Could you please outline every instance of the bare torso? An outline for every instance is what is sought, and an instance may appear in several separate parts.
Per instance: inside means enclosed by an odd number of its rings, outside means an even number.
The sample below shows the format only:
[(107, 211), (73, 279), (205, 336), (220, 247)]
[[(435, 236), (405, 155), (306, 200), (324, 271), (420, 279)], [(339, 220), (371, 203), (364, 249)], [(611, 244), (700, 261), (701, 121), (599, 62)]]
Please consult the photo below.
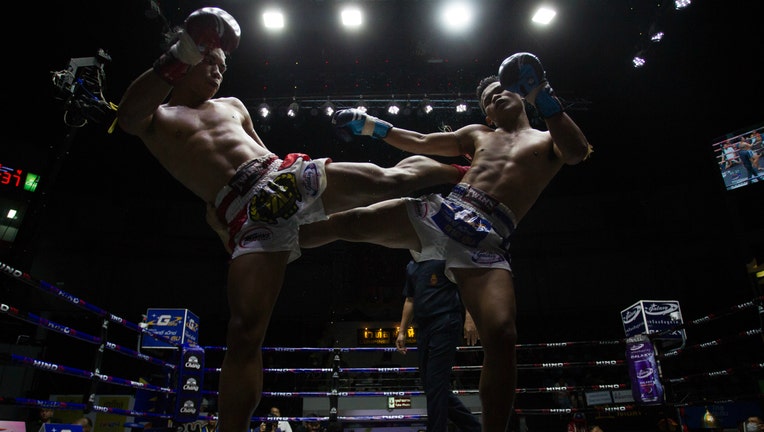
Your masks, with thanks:
[(518, 220), (522, 219), (536, 201), (544, 189), (565, 163), (555, 152), (553, 141), (549, 133), (529, 128), (511, 132), (485, 127), (481, 127), (472, 132), (475, 149), (470, 169), (464, 177), (464, 181), (481, 190), (508, 206), (514, 213)]
[(213, 203), (217, 193), (229, 180), (241, 164), (251, 159), (270, 153), (254, 131), (251, 119), (242, 103), (237, 98), (219, 98), (209, 100), (193, 108), (185, 106), (164, 104), (159, 107), (155, 113), (151, 132), (142, 138), (149, 150), (174, 177), (194, 193), (207, 202)]

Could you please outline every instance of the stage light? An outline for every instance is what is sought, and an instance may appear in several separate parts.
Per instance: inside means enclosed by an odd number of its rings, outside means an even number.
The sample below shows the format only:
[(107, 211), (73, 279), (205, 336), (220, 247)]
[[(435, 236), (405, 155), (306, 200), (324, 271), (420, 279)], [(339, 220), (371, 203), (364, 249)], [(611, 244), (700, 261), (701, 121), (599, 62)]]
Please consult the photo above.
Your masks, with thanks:
[(420, 111), (426, 115), (429, 114), (433, 111), (433, 106), (430, 100), (426, 97), (420, 101)]
[(334, 113), (336, 109), (335, 105), (332, 102), (328, 100), (321, 106), (321, 112), (325, 115), (331, 117)]
[(467, 112), (468, 108), (467, 104), (463, 99), (459, 98), (454, 101), (454, 108), (456, 112), (460, 114), (465, 113)]
[(656, 43), (661, 41), (664, 35), (664, 33), (662, 32), (655, 32), (650, 38), (651, 41)]
[(532, 17), (532, 21), (536, 23), (545, 25), (550, 23), (555, 16), (556, 15), (556, 11), (547, 7), (540, 7)]
[(270, 115), (271, 111), (270, 107), (266, 102), (262, 102), (257, 108), (257, 111), (258, 115), (262, 118), (266, 118)]
[(691, 0), (675, 0), (674, 4), (676, 10), (680, 10), (685, 8), (689, 6), (691, 4)]
[(633, 58), (632, 63), (634, 68), (639, 68), (643, 67), (646, 62), (644, 58), (643, 58), (638, 55)]
[(361, 10), (354, 6), (346, 6), (341, 12), (341, 21), (344, 27), (354, 29), (360, 27), (362, 24), (362, 15)]
[(446, 29), (452, 32), (460, 32), (467, 29), (472, 22), (473, 16), (472, 6), (466, 2), (453, 1), (443, 7), (441, 14), (442, 21)]
[(291, 118), (295, 118), (298, 115), (300, 108), (299, 104), (295, 101), (294, 101), (288, 106), (287, 111), (287, 116)]
[(391, 101), (387, 106), (386, 110), (388, 114), (393, 115), (398, 115), (401, 109), (399, 105), (394, 101)]
[(265, 28), (273, 30), (278, 30), (284, 28), (284, 16), (282, 12), (277, 10), (266, 10), (262, 15), (263, 23)]

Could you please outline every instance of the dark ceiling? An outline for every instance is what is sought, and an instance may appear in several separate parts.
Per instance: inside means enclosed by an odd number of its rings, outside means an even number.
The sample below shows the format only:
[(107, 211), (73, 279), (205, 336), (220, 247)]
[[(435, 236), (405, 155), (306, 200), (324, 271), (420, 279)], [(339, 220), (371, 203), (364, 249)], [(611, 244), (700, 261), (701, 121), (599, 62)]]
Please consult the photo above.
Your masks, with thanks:
[[(527, 24), (535, 1), (483, 1), (476, 29), (459, 37), (443, 36), (430, 20), (437, 1), (368, 1), (370, 30), (362, 35), (344, 35), (333, 25), (336, 1), (279, 1), (289, 14), (293, 31), (278, 38), (260, 31), (256, 17), (263, 2), (236, 0), (207, 3), (177, 0), (159, 3), (160, 16), (150, 2), (134, 0), (74, 1), (49, 3), (29, 15), (41, 17), (44, 44), (10, 53), (7, 68), (23, 76), (21, 106), (10, 111), (24, 132), (1, 147), (2, 159), (41, 173), (49, 180), (34, 198), (25, 197), (32, 209), (15, 245), (2, 260), (133, 321), (149, 307), (188, 307), (202, 318), (202, 335), (210, 344), (221, 343), (227, 311), (224, 291), (226, 256), (203, 220), (203, 205), (161, 170), (138, 140), (119, 131), (108, 133), (109, 120), (74, 129), (65, 125), (49, 73), (66, 68), (71, 58), (92, 56), (102, 48), (113, 58), (106, 66), (105, 98), (116, 104), (127, 85), (161, 53), (161, 35), (167, 24), (176, 24), (197, 7), (216, 4), (234, 14), (244, 29), (240, 47), (232, 55), (220, 95), (236, 95), (252, 108), (263, 100), (420, 96), (424, 94), (471, 97), (478, 78), (495, 72), (502, 59), (517, 51), (534, 51), (544, 62), (552, 85), (566, 101), (581, 102), (570, 110), (596, 149), (592, 161), (564, 169), (520, 226), (513, 243), (521, 328), (530, 340), (574, 330), (559, 323), (574, 320), (594, 337), (617, 337), (621, 332), (619, 312), (639, 299), (679, 299), (690, 319), (754, 296), (744, 265), (754, 258), (764, 261), (762, 183), (725, 192), (710, 145), (716, 137), (762, 122), (762, 1), (697, 1), (680, 12), (668, 1), (585, 0), (561, 2), (554, 26), (543, 31)], [(306, 253), (291, 265), (274, 319), (280, 323), (338, 320), (397, 320), (400, 316), (400, 291), (407, 253), (371, 246), (339, 243)], [(278, 154), (297, 151), (338, 160), (370, 160), (383, 165), (394, 164), (403, 153), (369, 139), (345, 144), (336, 139), (327, 120), (305, 113), (297, 124), (280, 117), (258, 128), (267, 145)], [(2, 278), (2, 296), (34, 309), (60, 310), (55, 300)], [(396, 125), (428, 131), (482, 120), (476, 111), (462, 118), (443, 112), (433, 120), (412, 116), (392, 120)], [(660, 27), (667, 35), (660, 45), (647, 44), (647, 33)], [(642, 49), (648, 64), (635, 70), (630, 59)]]

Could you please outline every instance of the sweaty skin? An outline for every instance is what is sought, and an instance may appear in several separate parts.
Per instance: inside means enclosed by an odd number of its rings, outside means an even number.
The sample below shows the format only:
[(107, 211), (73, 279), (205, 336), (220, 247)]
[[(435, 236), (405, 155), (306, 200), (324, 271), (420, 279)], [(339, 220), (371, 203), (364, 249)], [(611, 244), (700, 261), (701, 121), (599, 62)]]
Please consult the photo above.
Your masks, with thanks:
[[(455, 131), (426, 134), (393, 127), (384, 139), (390, 145), (412, 153), (446, 156), (472, 155), (472, 163), (462, 181), (504, 204), (514, 213), (517, 224), (525, 216), (546, 187), (565, 164), (578, 164), (590, 154), (591, 148), (581, 130), (564, 111), (545, 119), (548, 131), (532, 130), (520, 95), (502, 89), (497, 81), (482, 90), (480, 101), (486, 113), (486, 125), (468, 125)], [(506, 432), (513, 409), (517, 377), (516, 353), (517, 331), (515, 323), (517, 311), (512, 274), (507, 269), (475, 266), (449, 266), (459, 287), (463, 302), (473, 319), (481, 338), (484, 354), (479, 387), (482, 410), (482, 431), (487, 432)], [(300, 242), (302, 247), (317, 247), (336, 240), (363, 242), (421, 252), (422, 243), (409, 215), (409, 200), (393, 199), (368, 206), (331, 215), (329, 219), (300, 227)]]
[[(218, 219), (213, 206), (218, 193), (245, 162), (271, 154), (255, 131), (250, 114), (239, 99), (231, 97), (212, 99), (218, 90), (226, 68), (224, 52), (219, 48), (206, 51), (202, 60), (171, 85), (152, 69), (147, 70), (132, 82), (123, 96), (118, 109), (119, 126), (126, 132), (139, 137), (164, 168), (207, 204), (207, 221), (228, 248), (229, 226)], [(219, 432), (248, 432), (251, 417), (261, 398), (263, 381), (262, 346), (273, 309), (281, 288), (291, 252), (283, 248), (297, 249), (295, 244), (284, 246), (275, 239), (261, 250), (251, 250), (232, 259), (229, 266), (227, 293), (230, 312), (226, 338), (226, 351), (220, 376), (218, 403), (220, 416)], [(332, 162), (325, 165), (326, 188), (319, 197), (324, 213), (328, 214), (407, 194), (413, 191), (445, 183), (457, 183), (463, 174), (454, 167), (423, 156), (416, 155), (405, 158), (393, 167), (385, 168), (370, 163)], [(285, 218), (277, 221), (286, 224)]]

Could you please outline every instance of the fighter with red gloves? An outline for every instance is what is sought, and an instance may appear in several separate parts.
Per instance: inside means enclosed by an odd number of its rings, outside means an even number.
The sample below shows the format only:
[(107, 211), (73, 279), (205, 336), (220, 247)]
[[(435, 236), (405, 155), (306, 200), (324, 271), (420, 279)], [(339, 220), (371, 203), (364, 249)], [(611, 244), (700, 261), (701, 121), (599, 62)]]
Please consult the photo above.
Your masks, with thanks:
[[(208, 209), (208, 222), (223, 240), (231, 253), (227, 293), (230, 312), (225, 355), (220, 376), (218, 403), (220, 417), (218, 427), (221, 432), (248, 432), (252, 415), (262, 396), (262, 346), (273, 309), (282, 285), (287, 264), (300, 256), (298, 236), (301, 225), (326, 218), (327, 214), (369, 204), (441, 184), (459, 182), (463, 173), (453, 167), (422, 156), (410, 156), (389, 169), (369, 163), (333, 162), (328, 159), (311, 159), (308, 155), (294, 153), (279, 157), (269, 150), (255, 131), (253, 121), (245, 105), (236, 97), (214, 97), (221, 85), (226, 68), (226, 53), (237, 48), (241, 34), (239, 26), (229, 13), (217, 8), (202, 8), (189, 15), (177, 42), (148, 69), (132, 82), (124, 94), (117, 111), (118, 124), (127, 133), (139, 137), (164, 168), (205, 203)], [(189, 287), (188, 296), (202, 296), (203, 287)], [(171, 243), (167, 250), (173, 252), (175, 245)]]

